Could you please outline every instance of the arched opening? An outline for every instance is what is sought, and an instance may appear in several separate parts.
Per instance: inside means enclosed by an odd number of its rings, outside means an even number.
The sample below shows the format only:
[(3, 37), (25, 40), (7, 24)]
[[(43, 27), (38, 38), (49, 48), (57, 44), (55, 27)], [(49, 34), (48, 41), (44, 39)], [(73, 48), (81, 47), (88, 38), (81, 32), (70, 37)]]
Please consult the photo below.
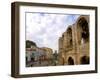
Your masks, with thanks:
[(78, 35), (80, 39), (79, 38), (79, 43), (82, 43), (80, 44), (85, 43), (89, 41), (89, 26), (87, 20), (83, 17), (79, 19), (78, 24)]
[(70, 45), (72, 45), (72, 39), (70, 39)]
[(67, 30), (67, 44), (68, 46), (72, 46), (73, 45), (72, 41), (73, 43), (72, 38), (72, 30), (73, 29), (69, 28)]
[(74, 65), (74, 61), (72, 57), (69, 57), (68, 60), (68, 65)]
[(80, 61), (82, 65), (83, 64), (89, 64), (89, 57), (88, 56), (85, 56), (81, 57)]

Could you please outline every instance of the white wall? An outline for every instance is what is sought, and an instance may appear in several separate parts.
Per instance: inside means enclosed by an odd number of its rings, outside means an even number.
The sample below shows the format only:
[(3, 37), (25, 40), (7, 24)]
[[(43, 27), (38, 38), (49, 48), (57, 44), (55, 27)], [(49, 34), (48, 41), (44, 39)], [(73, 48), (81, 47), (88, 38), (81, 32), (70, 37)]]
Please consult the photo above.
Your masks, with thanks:
[[(11, 2), (16, 1), (14, 0), (1, 0), (0, 5), (0, 80), (16, 80), (16, 79), (11, 77), (10, 75), (11, 61), (10, 62), (11, 58)], [(99, 58), (98, 61), (99, 73), (95, 74), (87, 74), (73, 75), (57, 76), (45, 77), (31, 78), (27, 78), (17, 79), (20, 80), (100, 80), (100, 60), (99, 56), (100, 58), (100, 54), (98, 54), (98, 58)], [(82, 5), (97, 6), (98, 6), (99, 12), (98, 10), (98, 14), (100, 14), (100, 0), (15, 0), (18, 1), (27, 1), (34, 2), (32, 1), (36, 2), (53, 3), (67, 4)], [(98, 33), (100, 36), (100, 30), (99, 32), (100, 28), (100, 24), (98, 24)], [(98, 37), (98, 44), (100, 44), (99, 41), (100, 41), (100, 37)], [(100, 16), (98, 16), (98, 23), (100, 20)], [(99, 49), (98, 53), (100, 52), (100, 51)]]

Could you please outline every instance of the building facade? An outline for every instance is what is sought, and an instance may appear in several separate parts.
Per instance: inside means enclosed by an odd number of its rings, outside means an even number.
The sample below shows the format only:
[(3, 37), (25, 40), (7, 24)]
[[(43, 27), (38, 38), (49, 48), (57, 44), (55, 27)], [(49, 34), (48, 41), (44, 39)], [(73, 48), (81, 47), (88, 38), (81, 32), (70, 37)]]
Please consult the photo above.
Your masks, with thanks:
[(59, 64), (64, 65), (72, 65), (85, 64), (89, 64), (90, 61), (89, 60), (90, 56), (89, 52), (90, 46), (88, 45), (90, 45), (89, 41), (90, 43), (89, 36), (90, 38), (89, 33), (89, 16), (85, 15), (81, 15), (74, 24), (68, 26), (68, 28), (66, 30), (59, 39)]
[(44, 50), (46, 54), (47, 59), (51, 59), (53, 54), (53, 50), (50, 48), (46, 47), (42, 47), (42, 50)]
[(46, 57), (46, 55), (45, 51), (40, 48), (36, 47), (36, 48), (31, 47), (33, 48), (27, 48), (26, 51), (26, 62), (29, 62), (34, 61), (32, 62), (39, 61), (41, 58), (41, 60)]
[(31, 62), (42, 61), (46, 60), (51, 59), (53, 52), (51, 48), (43, 47), (40, 48), (35, 45), (31, 45), (31, 47), (30, 48), (26, 48), (26, 62)]

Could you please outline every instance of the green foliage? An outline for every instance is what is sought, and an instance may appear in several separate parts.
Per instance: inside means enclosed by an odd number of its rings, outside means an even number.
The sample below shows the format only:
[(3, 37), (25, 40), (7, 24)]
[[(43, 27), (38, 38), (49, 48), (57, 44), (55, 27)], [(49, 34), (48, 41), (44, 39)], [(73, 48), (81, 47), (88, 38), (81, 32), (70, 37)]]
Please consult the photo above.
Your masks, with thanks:
[(37, 46), (35, 42), (28, 40), (26, 40), (26, 48), (31, 48), (31, 46)]

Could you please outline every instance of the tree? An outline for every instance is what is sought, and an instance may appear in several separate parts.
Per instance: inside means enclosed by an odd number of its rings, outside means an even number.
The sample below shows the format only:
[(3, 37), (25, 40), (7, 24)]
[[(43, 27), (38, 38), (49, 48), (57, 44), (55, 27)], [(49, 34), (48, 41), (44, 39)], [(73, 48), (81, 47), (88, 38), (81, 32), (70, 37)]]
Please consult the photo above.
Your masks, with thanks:
[(35, 42), (28, 40), (26, 40), (26, 48), (31, 48), (31, 46), (37, 46)]

